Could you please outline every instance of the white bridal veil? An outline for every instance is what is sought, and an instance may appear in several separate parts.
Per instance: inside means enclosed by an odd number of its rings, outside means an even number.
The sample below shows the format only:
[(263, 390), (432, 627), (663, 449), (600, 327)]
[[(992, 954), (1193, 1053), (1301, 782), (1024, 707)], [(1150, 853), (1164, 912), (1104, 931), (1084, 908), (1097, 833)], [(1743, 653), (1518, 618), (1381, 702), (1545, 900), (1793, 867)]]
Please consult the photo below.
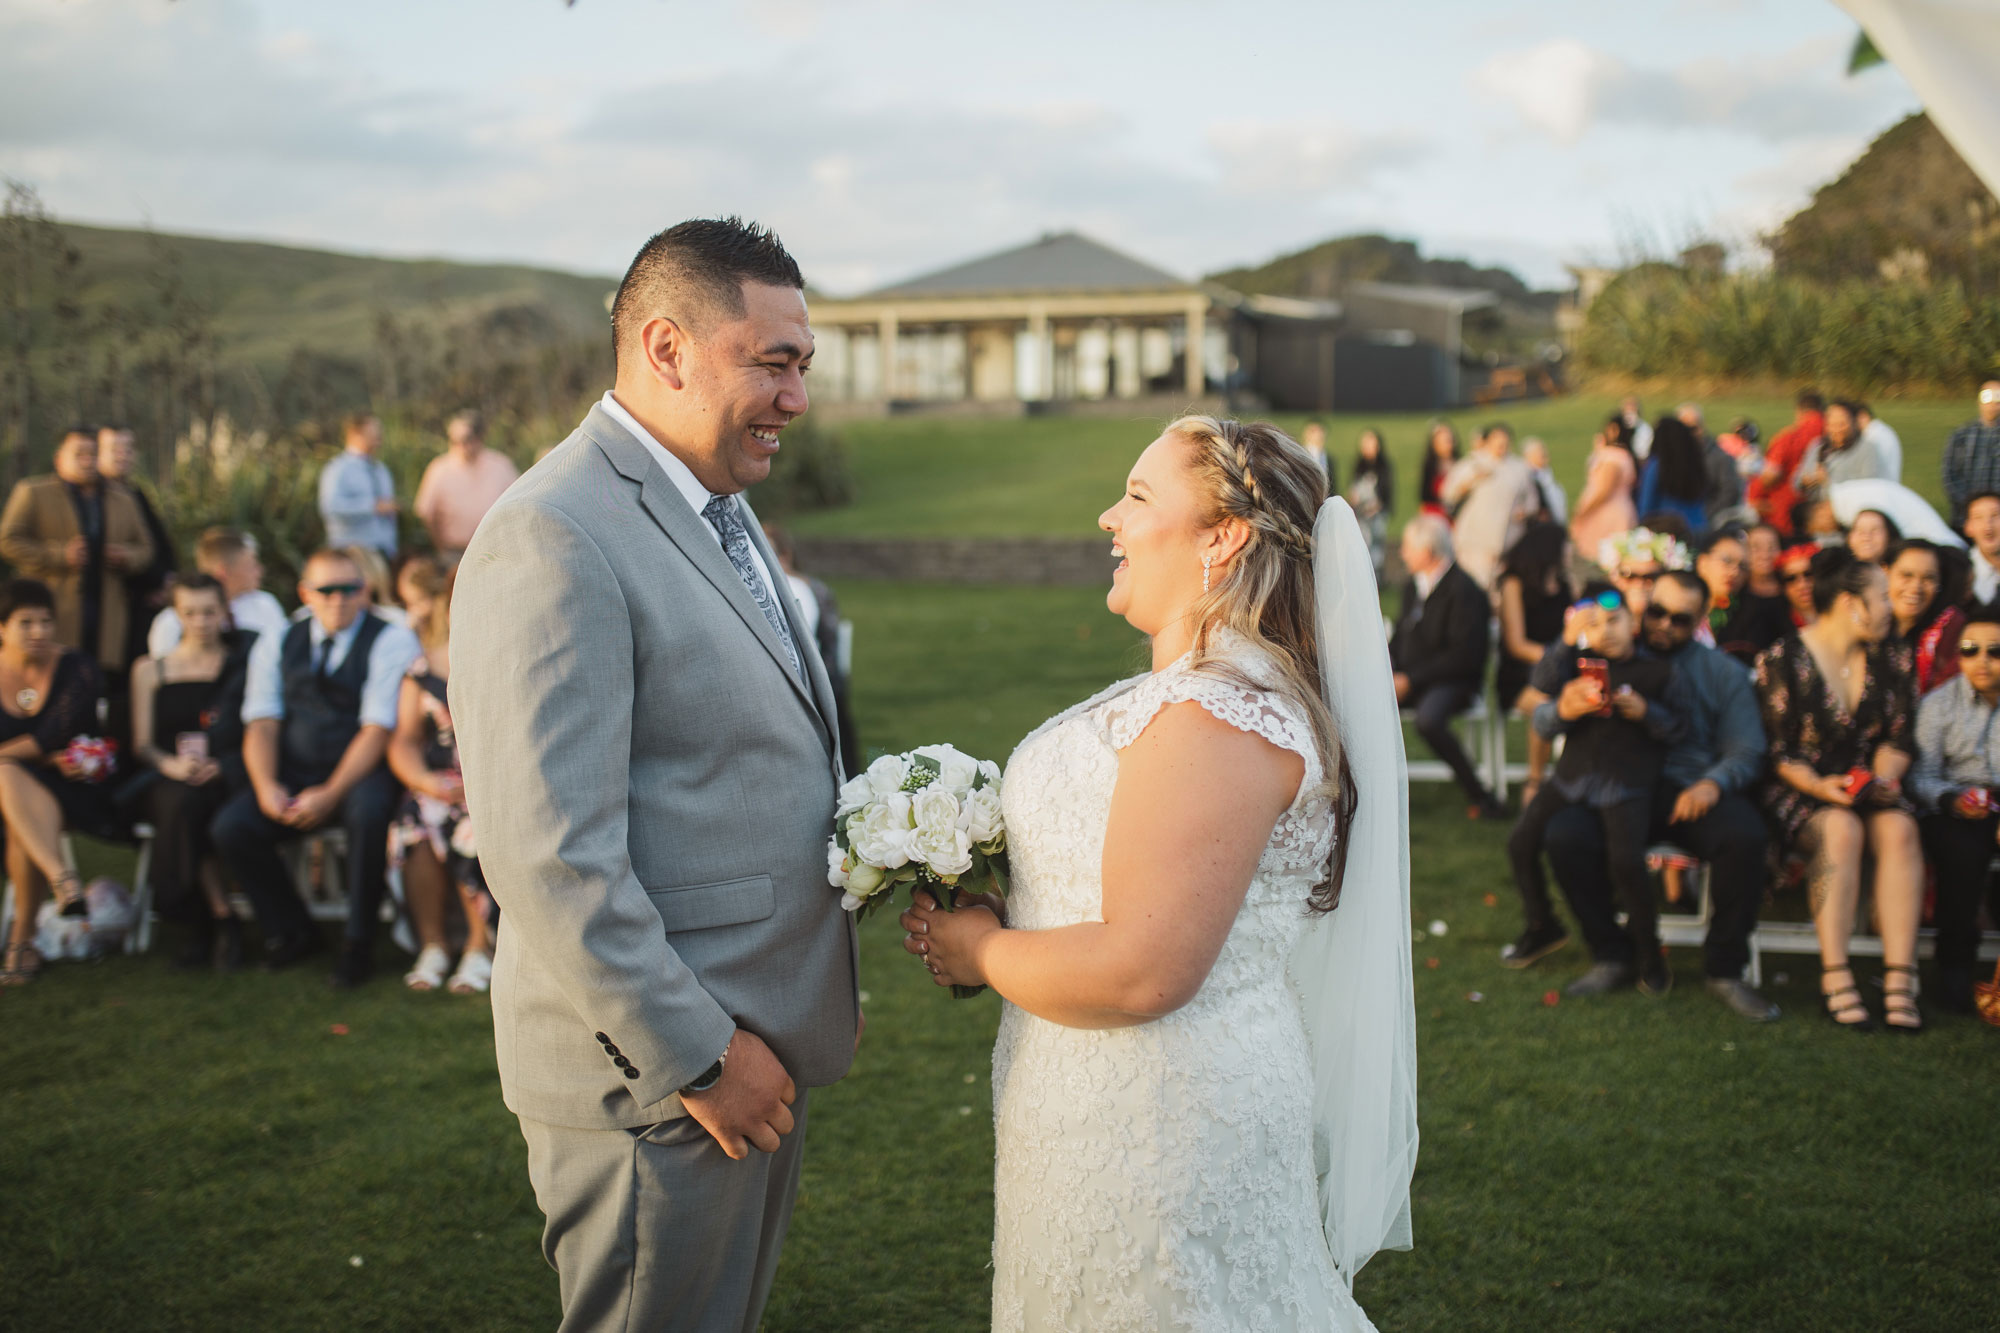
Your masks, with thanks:
[(1351, 507), (1338, 496), (1326, 500), (1316, 519), (1314, 567), (1322, 685), (1346, 759), (1359, 791), (1359, 807), (1350, 830), (1343, 892), (1336, 911), (1312, 919), (1292, 955), (1291, 974), (1302, 1000), (1313, 1062), (1315, 1141), (1323, 1218), (1334, 1261), (1348, 1284), (1377, 1250), (1411, 1248), (1410, 1187), (1418, 1146), (1406, 759), (1372, 560)]

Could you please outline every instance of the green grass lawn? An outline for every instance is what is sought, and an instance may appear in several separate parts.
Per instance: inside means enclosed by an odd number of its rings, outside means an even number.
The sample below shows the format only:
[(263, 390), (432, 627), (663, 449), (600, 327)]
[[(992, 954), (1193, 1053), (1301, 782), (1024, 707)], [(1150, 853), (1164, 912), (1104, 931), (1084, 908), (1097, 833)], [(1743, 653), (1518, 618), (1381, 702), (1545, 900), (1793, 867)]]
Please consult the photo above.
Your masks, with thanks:
[[(1937, 1329), (1993, 1326), (1993, 1237), (2000, 1234), (2000, 1145), (1992, 1131), (2000, 1033), (1936, 1015), (1921, 1041), (1852, 1037), (1813, 1017), (1811, 960), (1766, 960), (1785, 1021), (1752, 1029), (1699, 993), (1699, 959), (1679, 952), (1672, 996), (1542, 1004), (1582, 963), (1572, 950), (1523, 975), (1499, 969), (1495, 953), (1518, 929), (1501, 865), (1502, 829), (1462, 823), (1456, 793), (1428, 785), (1414, 792), (1414, 923), (1446, 923), (1416, 948), (1423, 1146), (1415, 1189), (1416, 1251), (1381, 1256), (1361, 1275), (1357, 1294), (1384, 1329)], [(351, 996), (327, 992), (321, 969), (217, 978), (176, 973), (155, 955), (56, 968), (0, 1005), (0, 1329), (546, 1330), (558, 1312), (516, 1126), (499, 1102), (486, 1002), (407, 994), (387, 979)], [(984, 1326), (991, 1199), (988, 1060), (998, 1003), (947, 1001), (898, 947), (894, 918), (879, 915), (863, 932), (868, 1031), (852, 1076), (815, 1096), (802, 1196), (766, 1325), (779, 1330), (968, 1329)], [(850, 583), (838, 589), (858, 629), (859, 723), (870, 749), (945, 739), (995, 759), (1046, 715), (1141, 665), (1136, 637), (1088, 590), (946, 588)]]
[[(845, 508), (797, 516), (787, 521), (800, 533), (829, 536), (919, 536), (1088, 535), (1101, 511), (1117, 500), (1128, 468), (1165, 420), (1055, 417), (991, 421), (903, 417), (852, 422), (841, 426), (855, 475), (857, 500)], [(1507, 420), (1522, 438), (1538, 434), (1548, 443), (1558, 477), (1573, 498), (1579, 492), (1592, 435), (1616, 402), (1603, 396), (1580, 396), (1453, 413), (1462, 438), (1488, 420)], [(1974, 414), (1969, 394), (1964, 400), (1882, 400), (1874, 404), (1904, 440), (1905, 482), (1941, 506), (1940, 463), (1951, 430)], [(1364, 426), (1382, 429), (1397, 467), (1398, 516), (1413, 512), (1426, 415), (1324, 416), (1343, 477), (1351, 470), (1355, 440)], [(1788, 400), (1729, 396), (1705, 401), (1710, 427), (1720, 429), (1740, 413), (1758, 421), (1767, 440), (1792, 419)], [(1279, 413), (1273, 419), (1295, 432), (1306, 418)], [(1646, 405), (1655, 415), (1676, 405), (1662, 399)]]

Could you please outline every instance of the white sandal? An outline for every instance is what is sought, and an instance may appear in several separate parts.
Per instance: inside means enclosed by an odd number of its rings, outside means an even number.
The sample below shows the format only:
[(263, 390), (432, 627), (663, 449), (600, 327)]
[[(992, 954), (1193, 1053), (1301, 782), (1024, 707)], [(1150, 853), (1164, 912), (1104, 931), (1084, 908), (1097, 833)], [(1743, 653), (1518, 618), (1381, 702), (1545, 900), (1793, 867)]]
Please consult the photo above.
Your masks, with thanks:
[(449, 993), (460, 995), (483, 994), (489, 990), (492, 973), (492, 960), (489, 954), (467, 949), (448, 984)]
[(450, 956), (443, 948), (436, 946), (426, 946), (419, 954), (415, 965), (403, 978), (405, 986), (413, 991), (422, 992), (434, 991), (445, 985), (445, 975), (451, 964)]

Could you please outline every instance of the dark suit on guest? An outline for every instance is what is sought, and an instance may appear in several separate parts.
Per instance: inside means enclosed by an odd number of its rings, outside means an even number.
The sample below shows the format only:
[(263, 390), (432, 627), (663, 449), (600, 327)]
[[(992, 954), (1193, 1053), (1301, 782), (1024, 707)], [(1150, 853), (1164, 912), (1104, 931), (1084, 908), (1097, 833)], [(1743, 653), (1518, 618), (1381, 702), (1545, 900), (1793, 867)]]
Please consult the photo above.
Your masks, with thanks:
[(1411, 685), (1407, 706), (1414, 710), (1417, 732), (1449, 768), (1468, 797), (1482, 806), (1495, 802), (1451, 729), (1451, 719), (1468, 709), (1482, 692), (1491, 637), (1491, 604), (1488, 594), (1454, 563), (1444, 569), (1426, 599), (1414, 580), (1405, 587), (1402, 612), (1391, 635), (1390, 652), (1393, 669), (1409, 678)]

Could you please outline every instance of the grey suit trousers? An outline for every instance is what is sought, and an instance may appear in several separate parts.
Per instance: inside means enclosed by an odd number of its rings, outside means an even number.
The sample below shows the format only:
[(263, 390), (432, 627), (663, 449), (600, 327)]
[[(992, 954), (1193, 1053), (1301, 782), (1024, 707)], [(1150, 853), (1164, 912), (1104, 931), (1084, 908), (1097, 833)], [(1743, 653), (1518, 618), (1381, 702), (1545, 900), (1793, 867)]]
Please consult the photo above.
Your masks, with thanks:
[(745, 1160), (732, 1161), (691, 1115), (636, 1129), (575, 1129), (522, 1118), (531, 1182), (546, 1221), (542, 1251), (559, 1275), (563, 1311), (560, 1333), (655, 1333), (660, 1330), (689, 1330), (695, 1333), (755, 1333), (770, 1291), (798, 1186), (807, 1118), (807, 1091), (801, 1088), (792, 1109), (796, 1127), (769, 1156), (752, 1148)]

